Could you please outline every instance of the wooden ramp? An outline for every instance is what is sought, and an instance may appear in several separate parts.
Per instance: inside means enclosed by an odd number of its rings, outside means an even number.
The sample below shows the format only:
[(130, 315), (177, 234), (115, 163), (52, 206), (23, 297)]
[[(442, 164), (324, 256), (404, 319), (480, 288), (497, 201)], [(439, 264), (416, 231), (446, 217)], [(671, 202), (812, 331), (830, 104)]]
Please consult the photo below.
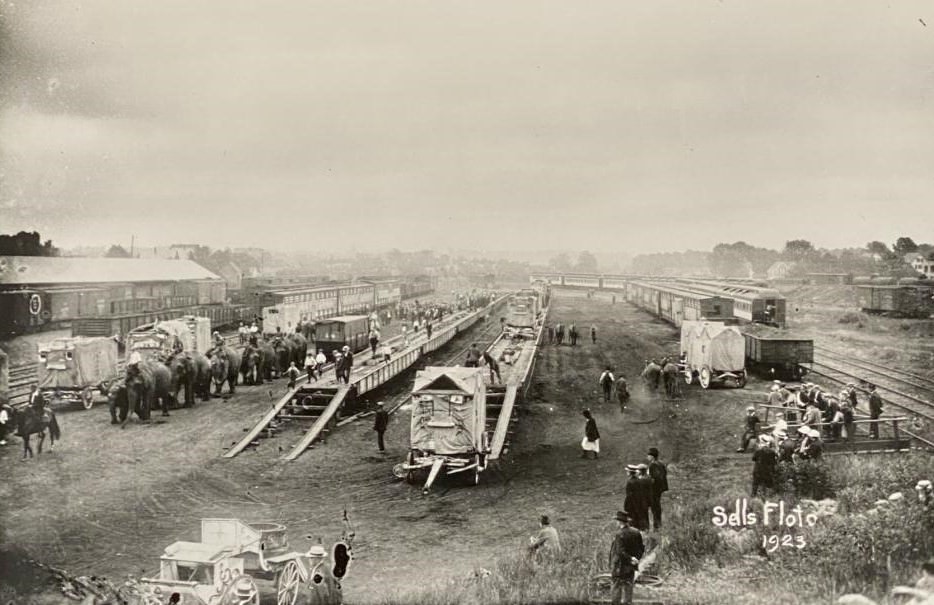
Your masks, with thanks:
[(496, 426), (490, 446), (489, 460), (498, 460), (503, 452), (504, 446), (506, 445), (510, 424), (512, 420), (512, 413), (518, 392), (517, 385), (508, 385), (506, 390), (499, 413)]
[(290, 390), (275, 404), (245, 436), (223, 455), (224, 458), (233, 458), (241, 452), (255, 440), (259, 437), (261, 433), (278, 414), (284, 406), (288, 404), (303, 387), (302, 385)]
[(336, 392), (327, 406), (321, 413), (310, 429), (303, 435), (301, 439), (290, 452), (282, 458), (286, 460), (294, 460), (303, 453), (332, 421), (343, 404), (352, 387), (345, 385), (338, 388)]

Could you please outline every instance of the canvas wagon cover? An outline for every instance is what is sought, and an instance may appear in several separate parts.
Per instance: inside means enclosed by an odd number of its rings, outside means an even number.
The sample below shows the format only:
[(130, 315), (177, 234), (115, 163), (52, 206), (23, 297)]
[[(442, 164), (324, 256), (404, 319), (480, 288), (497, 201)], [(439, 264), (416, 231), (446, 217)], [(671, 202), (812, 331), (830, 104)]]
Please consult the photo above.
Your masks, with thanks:
[(682, 323), (681, 342), (681, 350), (687, 353), (687, 363), (694, 368), (708, 367), (712, 370), (725, 371), (742, 371), (745, 366), (745, 339), (737, 327), (718, 322), (686, 321)]
[(482, 446), (482, 435), (485, 429), (485, 392), (481, 369), (457, 367), (430, 367), (416, 373), (411, 420), (411, 448), (433, 451), (438, 454), (447, 455), (476, 453)]
[(39, 388), (60, 388), (94, 386), (103, 381), (112, 379), (116, 375), (118, 353), (117, 344), (113, 339), (101, 337), (60, 339), (46, 345), (40, 345), (40, 360), (36, 369)]
[(164, 352), (171, 352), (176, 337), (180, 340), (184, 351), (195, 351), (194, 336), (184, 320), (169, 320), (156, 323), (152, 329), (137, 331), (131, 331), (127, 336), (127, 342), (126, 353), (128, 357), (133, 352), (139, 352), (144, 359), (150, 359)]

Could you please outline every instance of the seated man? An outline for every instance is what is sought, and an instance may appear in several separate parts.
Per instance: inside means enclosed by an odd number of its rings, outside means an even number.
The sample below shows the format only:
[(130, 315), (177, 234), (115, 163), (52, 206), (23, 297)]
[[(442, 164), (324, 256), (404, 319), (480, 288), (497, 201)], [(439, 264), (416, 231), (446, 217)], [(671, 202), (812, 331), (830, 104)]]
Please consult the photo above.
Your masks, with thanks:
[(749, 442), (757, 438), (759, 430), (760, 420), (756, 413), (756, 408), (753, 406), (747, 406), (747, 415), (745, 419), (745, 429), (741, 438), (740, 447), (735, 450), (739, 453), (744, 453), (748, 446)]

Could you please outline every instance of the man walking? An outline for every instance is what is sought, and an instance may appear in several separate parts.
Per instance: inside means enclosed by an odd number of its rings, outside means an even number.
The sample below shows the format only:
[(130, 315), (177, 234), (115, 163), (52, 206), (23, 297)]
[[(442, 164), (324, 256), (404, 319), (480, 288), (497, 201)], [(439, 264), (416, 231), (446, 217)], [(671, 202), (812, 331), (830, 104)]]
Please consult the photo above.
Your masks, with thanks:
[(588, 458), (588, 452), (593, 452), (593, 458), (597, 460), (600, 449), (599, 444), (600, 435), (595, 420), (592, 416), (590, 410), (585, 409), (582, 413), (587, 420), (585, 426), (585, 435), (581, 443), (583, 451), (581, 458)]
[(610, 571), (612, 578), (612, 605), (632, 605), (633, 589), (635, 577), (639, 562), (644, 553), (645, 548), (641, 533), (630, 526), (630, 516), (622, 511), (618, 511), (615, 518), (618, 523), (618, 530), (614, 538), (610, 552)]
[(652, 520), (653, 526), (656, 531), (660, 529), (662, 525), (662, 517), (661, 500), (662, 494), (669, 489), (667, 478), (667, 466), (659, 460), (659, 450), (655, 447), (650, 447), (647, 452), (648, 462), (648, 471), (652, 481), (652, 489), (651, 493), (652, 497), (650, 504), (652, 515)]
[(603, 391), (604, 402), (608, 403), (611, 397), (613, 385), (615, 381), (611, 368), (611, 366), (607, 365), (604, 371), (601, 375), (599, 381)]
[(881, 397), (878, 393), (874, 384), (869, 384), (869, 402), (870, 418), (872, 421), (870, 424), (870, 439), (879, 439), (879, 425), (878, 420), (883, 412), (883, 402)]
[(384, 402), (381, 401), (377, 403), (378, 408), (375, 416), (374, 425), (374, 429), (377, 433), (378, 448), (381, 453), (385, 452), (384, 439), (384, 434), (388, 426), (389, 416), (384, 407)]
[(379, 341), (379, 334), (375, 329), (371, 329), (369, 333), (369, 338), (368, 338), (371, 349), (371, 354), (374, 358), (376, 355), (377, 348)]
[(290, 365), (286, 373), (288, 377), (288, 383), (287, 388), (291, 389), (295, 388), (297, 379), (301, 375), (293, 360)]
[(620, 375), (616, 382), (616, 391), (621, 413), (625, 412), (625, 408), (630, 399), (630, 394), (628, 390), (628, 384), (623, 375)]
[(597, 331), (596, 326), (592, 324), (591, 329), (590, 327), (590, 332), (593, 344), (596, 344), (597, 340)]
[(349, 379), (352, 371), (353, 363), (353, 353), (348, 345), (343, 346), (343, 375), (345, 384), (349, 384)]

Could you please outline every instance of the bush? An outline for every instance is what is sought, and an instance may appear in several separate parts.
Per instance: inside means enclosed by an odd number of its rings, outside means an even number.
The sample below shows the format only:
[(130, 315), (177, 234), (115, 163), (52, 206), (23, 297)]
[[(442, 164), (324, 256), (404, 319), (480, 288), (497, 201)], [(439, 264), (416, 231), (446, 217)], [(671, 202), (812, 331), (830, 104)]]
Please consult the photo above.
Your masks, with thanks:
[(780, 493), (796, 499), (807, 498), (818, 500), (833, 497), (834, 491), (830, 471), (825, 463), (806, 460), (790, 463), (780, 463), (777, 468), (778, 478), (776, 484)]
[[(685, 503), (676, 507), (669, 513), (665, 522), (668, 541), (665, 548), (666, 560), (674, 567), (687, 571), (695, 571), (712, 558), (721, 566), (731, 558), (731, 553), (724, 541), (718, 528), (712, 522), (712, 513), (715, 507), (731, 502), (731, 498), (725, 496), (709, 499), (701, 502)], [(744, 498), (746, 494), (739, 494), (738, 498)]]

